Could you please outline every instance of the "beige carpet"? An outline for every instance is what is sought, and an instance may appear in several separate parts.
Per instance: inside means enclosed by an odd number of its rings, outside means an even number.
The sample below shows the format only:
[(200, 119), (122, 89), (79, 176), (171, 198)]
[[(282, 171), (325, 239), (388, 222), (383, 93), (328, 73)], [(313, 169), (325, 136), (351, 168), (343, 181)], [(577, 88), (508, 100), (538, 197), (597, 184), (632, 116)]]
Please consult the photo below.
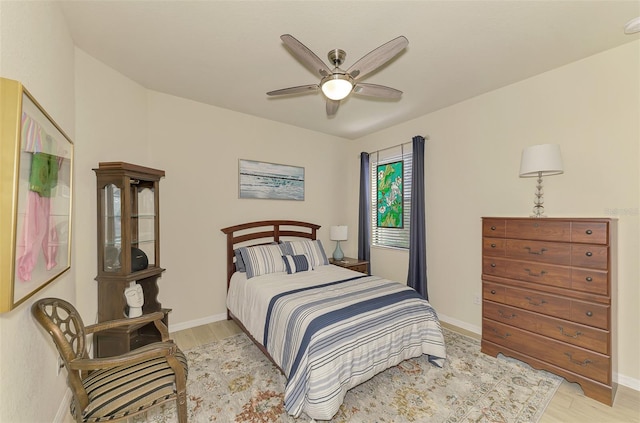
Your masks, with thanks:
[[(408, 360), (382, 373), (349, 391), (341, 408), (331, 421), (336, 422), (525, 422), (537, 422), (563, 379), (547, 372), (537, 371), (518, 361), (500, 357), (496, 359), (481, 353), (479, 341), (445, 329), (445, 337), (448, 358), (443, 368), (434, 367), (424, 357)], [(232, 337), (187, 351), (190, 366), (188, 383), (189, 423), (219, 422), (260, 423), (275, 422), (307, 422), (311, 420), (306, 416), (296, 419), (286, 414), (283, 404), (284, 377), (243, 333)], [(177, 420), (174, 405), (167, 405), (134, 419), (134, 423), (143, 422), (172, 423)]]

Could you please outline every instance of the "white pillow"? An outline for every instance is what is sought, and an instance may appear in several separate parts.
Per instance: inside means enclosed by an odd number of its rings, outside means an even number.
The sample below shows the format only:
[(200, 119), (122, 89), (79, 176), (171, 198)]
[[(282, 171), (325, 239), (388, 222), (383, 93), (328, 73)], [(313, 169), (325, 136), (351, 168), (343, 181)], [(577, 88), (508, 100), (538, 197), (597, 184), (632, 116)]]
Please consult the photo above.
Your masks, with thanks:
[(242, 247), (239, 249), (246, 269), (247, 279), (261, 275), (279, 272), (285, 272), (285, 266), (282, 258), (283, 252), (280, 245), (259, 245), (261, 246), (246, 247)]
[(310, 261), (310, 264), (312, 268), (329, 264), (328, 260), (320, 240), (302, 240), (300, 241), (286, 241), (282, 244), (284, 253), (290, 255), (298, 255), (305, 254)]

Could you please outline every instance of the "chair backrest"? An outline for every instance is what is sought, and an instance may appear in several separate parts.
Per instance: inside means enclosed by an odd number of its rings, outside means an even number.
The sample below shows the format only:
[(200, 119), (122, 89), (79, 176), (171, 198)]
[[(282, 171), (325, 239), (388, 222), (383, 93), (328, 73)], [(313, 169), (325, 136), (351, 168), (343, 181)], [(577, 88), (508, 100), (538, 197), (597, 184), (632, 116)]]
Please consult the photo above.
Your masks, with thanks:
[(35, 319), (51, 336), (68, 372), (68, 383), (77, 401), (82, 407), (86, 406), (88, 399), (82, 383), (82, 375), (80, 371), (71, 369), (68, 363), (78, 358), (89, 358), (86, 347), (86, 334), (85, 327), (81, 318), (74, 306), (64, 300), (55, 298), (46, 298), (33, 303), (31, 311)]

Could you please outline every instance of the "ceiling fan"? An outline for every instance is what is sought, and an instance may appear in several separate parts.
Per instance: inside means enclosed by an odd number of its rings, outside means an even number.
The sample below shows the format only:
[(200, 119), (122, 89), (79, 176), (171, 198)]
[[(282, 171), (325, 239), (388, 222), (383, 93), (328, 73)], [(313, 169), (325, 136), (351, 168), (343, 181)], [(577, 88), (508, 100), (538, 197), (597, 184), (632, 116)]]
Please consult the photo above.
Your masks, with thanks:
[(268, 96), (274, 96), (304, 93), (322, 91), (326, 98), (326, 112), (329, 117), (335, 115), (342, 99), (346, 98), (352, 92), (358, 95), (388, 99), (397, 99), (402, 95), (402, 91), (386, 86), (359, 82), (366, 76), (390, 60), (402, 51), (408, 44), (407, 38), (400, 36), (382, 45), (365, 55), (345, 71), (340, 68), (347, 54), (343, 50), (335, 49), (328, 52), (328, 59), (334, 67), (333, 71), (307, 47), (291, 35), (285, 34), (280, 37), (293, 54), (314, 72), (321, 79), (319, 84), (311, 84), (281, 89), (267, 92)]

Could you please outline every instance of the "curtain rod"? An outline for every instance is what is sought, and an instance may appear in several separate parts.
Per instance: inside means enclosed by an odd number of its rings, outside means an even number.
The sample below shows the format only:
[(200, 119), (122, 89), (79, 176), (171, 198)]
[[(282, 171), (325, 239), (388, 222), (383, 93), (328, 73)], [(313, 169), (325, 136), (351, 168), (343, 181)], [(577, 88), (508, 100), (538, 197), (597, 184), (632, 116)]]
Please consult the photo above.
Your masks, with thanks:
[[(372, 155), (373, 153), (377, 153), (391, 149), (403, 146), (407, 144), (412, 144), (413, 141), (407, 141), (409, 142), (402, 143), (392, 146), (381, 149), (376, 150), (372, 152), (368, 152), (369, 155)], [(424, 141), (429, 140), (429, 136), (427, 135), (426, 135), (422, 137), (426, 140)]]

